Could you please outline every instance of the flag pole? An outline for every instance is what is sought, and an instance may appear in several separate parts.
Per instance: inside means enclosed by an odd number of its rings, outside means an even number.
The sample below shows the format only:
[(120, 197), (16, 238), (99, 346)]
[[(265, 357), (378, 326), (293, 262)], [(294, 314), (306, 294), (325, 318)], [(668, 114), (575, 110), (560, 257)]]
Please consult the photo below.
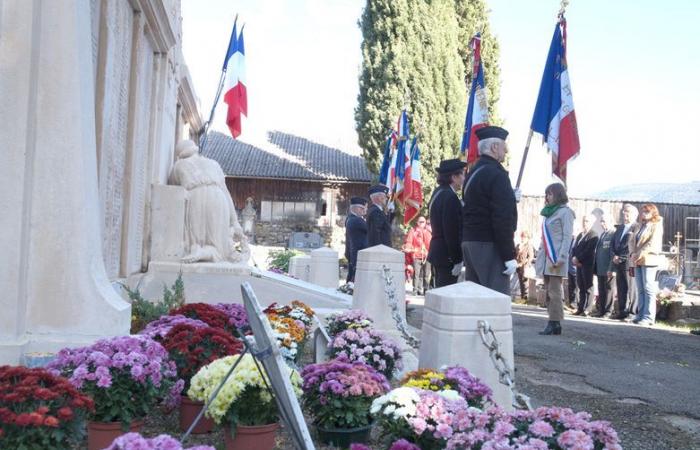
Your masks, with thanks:
[(515, 188), (519, 188), (522, 180), (525, 165), (528, 154), (531, 141), (533, 135), (533, 131), (534, 130), (530, 129), (527, 140), (523, 156), (521, 163), (519, 172)]

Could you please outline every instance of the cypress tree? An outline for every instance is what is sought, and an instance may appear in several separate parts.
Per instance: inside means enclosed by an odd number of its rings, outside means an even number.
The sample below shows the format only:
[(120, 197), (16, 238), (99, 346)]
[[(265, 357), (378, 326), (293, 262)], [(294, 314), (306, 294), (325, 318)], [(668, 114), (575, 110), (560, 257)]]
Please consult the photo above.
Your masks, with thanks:
[[(468, 46), (469, 40), (478, 26), (486, 40), (481, 44), (488, 86), (496, 86), (489, 100), (494, 105), (498, 94), (498, 49), (496, 41), (488, 31), (485, 15), (486, 11), (482, 0), (472, 0), (461, 2), (454, 0), (368, 0), (359, 23), (362, 31), (362, 67), (359, 82), (358, 105), (355, 112), (356, 126), (360, 144), (369, 169), (376, 174), (382, 161), (384, 144), (389, 129), (394, 128), (401, 110), (406, 106), (411, 124), (411, 134), (419, 133), (424, 198), (428, 199), (435, 185), (434, 169), (441, 160), (458, 156), (464, 122), (467, 99), (466, 82), (470, 82), (471, 70), (465, 72), (465, 66), (472, 63)], [(473, 18), (474, 14), (484, 19), (481, 23)]]

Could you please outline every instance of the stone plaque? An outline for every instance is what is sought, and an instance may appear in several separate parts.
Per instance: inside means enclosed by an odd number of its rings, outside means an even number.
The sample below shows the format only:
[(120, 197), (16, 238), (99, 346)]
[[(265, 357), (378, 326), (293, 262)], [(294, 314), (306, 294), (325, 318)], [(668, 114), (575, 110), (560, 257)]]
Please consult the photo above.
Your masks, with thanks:
[(315, 249), (319, 248), (323, 245), (321, 237), (318, 233), (296, 232), (290, 236), (289, 247), (293, 249)]
[(241, 286), (242, 295), (256, 347), (261, 350), (270, 349), (269, 353), (265, 351), (257, 358), (261, 363), (271, 382), (271, 386), (280, 411), (280, 415), (288, 427), (296, 447), (301, 450), (314, 450), (315, 448), (298, 401), (290, 382), (290, 370), (281, 355), (267, 318), (264, 314), (249, 282), (243, 282)]

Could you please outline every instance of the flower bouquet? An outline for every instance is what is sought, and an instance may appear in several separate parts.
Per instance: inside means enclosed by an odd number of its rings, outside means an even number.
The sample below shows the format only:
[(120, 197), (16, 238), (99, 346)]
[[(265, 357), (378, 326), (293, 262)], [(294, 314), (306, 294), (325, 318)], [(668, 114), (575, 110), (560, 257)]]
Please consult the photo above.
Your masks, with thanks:
[[(246, 440), (248, 431), (258, 431), (262, 429), (268, 432), (266, 442), (259, 434), (253, 446), (241, 448), (272, 448), (279, 419), (276, 401), (266, 387), (270, 382), (266, 375), (260, 372), (252, 356), (245, 354), (205, 413), (218, 424), (224, 425), (227, 429), (225, 433), (226, 439), (231, 439), (231, 433), (235, 433), (233, 440)], [(206, 402), (220, 384), (238, 357), (229, 356), (217, 360), (201, 368), (192, 379), (188, 394), (190, 398)], [(301, 378), (296, 370), (290, 369), (291, 384), (297, 395), (301, 394)]]
[(459, 366), (452, 366), (439, 371), (432, 369), (421, 369), (408, 373), (401, 381), (401, 386), (412, 387), (427, 390), (435, 391), (454, 390), (467, 401), (470, 406), (483, 409), (487, 402), (491, 402), (492, 390), (480, 380), (469, 373), (467, 369)]
[(381, 428), (389, 439), (403, 438), (425, 450), (487, 448), (512, 449), (547, 449), (552, 448), (567, 449), (582, 448), (616, 450), (621, 449), (617, 435), (608, 422), (590, 420), (590, 415), (586, 413), (575, 413), (569, 409), (557, 408), (540, 408), (534, 411), (517, 411), (509, 413), (495, 406), (484, 411), (471, 407), (456, 391), (440, 391), (436, 392), (407, 387), (400, 387), (374, 401), (371, 410), (377, 417)]
[(168, 435), (163, 434), (153, 438), (146, 438), (137, 433), (128, 433), (115, 439), (112, 443), (106, 450), (195, 450), (215, 450), (213, 446), (199, 445), (185, 449), (178, 440)]
[(358, 362), (351, 363), (333, 360), (322, 363), (307, 365), (301, 372), (303, 380), (303, 402), (308, 411), (313, 415), (313, 420), (323, 441), (346, 447), (352, 442), (363, 442), (367, 440), (372, 421), (370, 406), (373, 400), (387, 392), (390, 388), (385, 376), (368, 365)]
[(181, 324), (173, 327), (163, 339), (163, 345), (176, 365), (178, 375), (185, 381), (185, 392), (189, 386), (190, 380), (199, 369), (209, 363), (225, 356), (240, 354), (243, 350), (243, 343), (224, 330), (211, 327), (198, 328), (191, 325)]
[(206, 323), (211, 327), (226, 331), (231, 334), (236, 335), (237, 333), (235, 327), (231, 323), (229, 315), (220, 308), (213, 305), (202, 303), (190, 303), (170, 311), (169, 315), (182, 315), (189, 318), (200, 320)]
[(373, 328), (356, 328), (343, 331), (336, 335), (329, 344), (330, 357), (352, 362), (356, 361), (367, 364), (384, 374), (389, 379), (395, 370), (402, 367), (400, 350), (398, 344)]
[(229, 324), (235, 328), (246, 329), (249, 325), (247, 314), (244, 306), (240, 304), (228, 303), (220, 303), (215, 306), (216, 308), (225, 313), (228, 318)]
[(72, 444), (82, 439), (82, 424), (87, 414), (93, 410), (94, 406), (92, 399), (78, 391), (67, 379), (53, 375), (47, 370), (40, 368), (30, 369), (23, 367), (0, 366), (0, 440), (5, 448), (36, 448), (69, 449)]
[(158, 343), (144, 336), (127, 336), (101, 340), (88, 347), (61, 350), (54, 361), (48, 365), (53, 374), (66, 376), (75, 387), (92, 398), (95, 403), (95, 410), (88, 425), (88, 449), (105, 448), (116, 436), (129, 429), (135, 430), (140, 427), (140, 420), (150, 413), (155, 406), (163, 400), (168, 407), (174, 406), (179, 400), (184, 382), (178, 379), (175, 363), (169, 359), (167, 351)]
[(160, 342), (174, 326), (183, 324), (190, 325), (196, 328), (204, 328), (209, 326), (208, 324), (200, 320), (188, 318), (182, 315), (165, 315), (154, 321), (147, 324), (147, 325), (139, 334), (150, 338)]
[(304, 303), (298, 300), (293, 300), (290, 305), (278, 305), (277, 303), (273, 303), (264, 310), (264, 312), (270, 320), (276, 320), (278, 317), (283, 318), (289, 318), (299, 322), (305, 329), (307, 333), (310, 332), (313, 326), (313, 318), (315, 314), (314, 310)]
[(334, 336), (348, 329), (367, 328), (373, 325), (372, 319), (360, 310), (350, 310), (342, 312), (330, 314), (326, 319), (329, 336)]

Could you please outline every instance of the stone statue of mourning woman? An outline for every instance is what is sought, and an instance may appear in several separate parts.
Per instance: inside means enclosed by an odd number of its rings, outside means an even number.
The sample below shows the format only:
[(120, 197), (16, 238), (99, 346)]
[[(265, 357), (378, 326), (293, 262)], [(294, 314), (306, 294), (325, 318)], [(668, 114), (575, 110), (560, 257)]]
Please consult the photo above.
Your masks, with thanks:
[(174, 165), (171, 179), (173, 183), (182, 186), (186, 192), (185, 219), (185, 255), (181, 260), (186, 263), (203, 262), (247, 262), (250, 256), (248, 241), (239, 223), (234, 204), (225, 183), (225, 176), (218, 162), (200, 155), (196, 144), (190, 140), (184, 140), (177, 144), (175, 151), (177, 159)]

